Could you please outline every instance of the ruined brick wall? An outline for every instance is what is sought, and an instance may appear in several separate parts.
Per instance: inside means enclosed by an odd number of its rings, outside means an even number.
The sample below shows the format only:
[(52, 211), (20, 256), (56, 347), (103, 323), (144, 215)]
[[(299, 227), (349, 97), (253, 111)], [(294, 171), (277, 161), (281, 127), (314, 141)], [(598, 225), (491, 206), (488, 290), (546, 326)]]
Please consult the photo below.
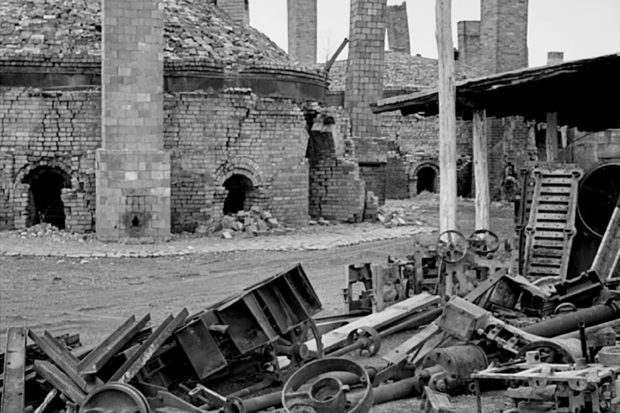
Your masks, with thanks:
[(586, 171), (599, 163), (612, 162), (620, 162), (620, 129), (612, 129), (600, 132), (581, 132), (576, 130), (571, 144), (565, 149), (567, 161), (575, 163)]
[(353, 135), (362, 137), (369, 136), (381, 136), (379, 117), (371, 112), (369, 104), (382, 98), (383, 87), (384, 50), (385, 34), (385, 18), (386, 0), (350, 0), (350, 16), (349, 51), (345, 84), (345, 108), (350, 115)]
[(386, 15), (386, 21), (387, 31), (389, 50), (396, 51), (408, 54), (411, 54), (410, 40), (406, 2), (403, 1), (400, 5), (391, 5), (387, 6)]
[(354, 149), (356, 158), (360, 166), (360, 175), (366, 184), (366, 191), (372, 191), (374, 195), (378, 197), (379, 204), (384, 204), (386, 197), (386, 169), (388, 149), (388, 142), (386, 138), (382, 137), (376, 138), (353, 138)]
[(305, 156), (308, 139), (303, 114), (298, 106), (288, 99), (273, 99), (261, 98), (244, 91), (232, 92), (218, 95), (199, 92), (166, 95), (165, 106), (165, 146), (171, 153), (172, 170), (171, 175), (172, 223), (174, 231), (187, 230), (219, 221), (223, 214), (223, 203), (227, 193), (223, 185), (227, 178), (235, 174), (243, 175), (251, 181), (255, 190), (253, 204), (267, 209), (281, 222), (291, 225), (301, 225), (307, 223), (308, 213), (308, 166)]
[(478, 68), (482, 66), (481, 57), (480, 21), (460, 21), (457, 23), (458, 41), (458, 60), (471, 67)]
[(249, 5), (248, 0), (216, 0), (216, 5), (230, 16), (234, 21), (247, 25), (249, 24)]
[(490, 74), (512, 70), (528, 66), (527, 29), (528, 0), (481, 0), (481, 9), (480, 39), (481, 45), (481, 68)]
[(366, 189), (365, 183), (361, 176), (359, 163), (354, 154), (355, 148), (350, 136), (350, 123), (347, 115), (336, 108), (331, 108), (324, 113), (318, 115), (313, 121), (308, 144), (307, 156), (309, 164), (309, 215), (314, 218), (322, 217), (330, 220), (360, 222), (363, 218), (365, 205)]
[(305, 65), (315, 64), (317, 59), (317, 4), (316, 0), (287, 0), (288, 20), (288, 54), (291, 59)]
[(81, 233), (94, 231), (95, 197), (95, 153), (101, 142), (100, 132), (101, 96), (98, 91), (65, 91), (45, 92), (36, 89), (22, 88), (0, 88), (0, 174), (0, 230), (25, 228), (32, 219), (33, 206), (27, 181), (30, 174), (38, 168), (48, 168), (68, 176), (70, 188), (62, 189), (62, 200), (64, 204), (66, 230)]

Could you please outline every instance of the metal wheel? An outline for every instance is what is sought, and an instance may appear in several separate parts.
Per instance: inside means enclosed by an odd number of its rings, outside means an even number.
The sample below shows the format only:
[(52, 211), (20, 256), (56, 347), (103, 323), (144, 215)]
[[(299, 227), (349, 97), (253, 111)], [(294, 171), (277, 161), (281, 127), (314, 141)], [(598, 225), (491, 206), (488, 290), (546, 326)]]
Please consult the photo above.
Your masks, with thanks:
[[(274, 344), (275, 356), (281, 355), (286, 356), (290, 362), (285, 371), (280, 371), (280, 377), (282, 381), (286, 381), (291, 374), (304, 364), (317, 359), (321, 359), (324, 355), (323, 345), (321, 339), (321, 335), (316, 325), (311, 318), (299, 326), (295, 328), (285, 335), (278, 338), (277, 342)], [(315, 349), (311, 351), (305, 343), (309, 340), (310, 332), (315, 343)]]
[(462, 260), (466, 255), (468, 247), (468, 243), (464, 236), (459, 232), (455, 230), (449, 230), (440, 234), (437, 241), (437, 252), (443, 261), (450, 263), (456, 263)]
[[(288, 413), (368, 413), (373, 403), (373, 388), (367, 371), (360, 365), (350, 360), (338, 358), (325, 358), (307, 364), (294, 373), (285, 384), (282, 393), (282, 404)], [(350, 387), (341, 381), (342, 373), (352, 373), (360, 379), (356, 381), (362, 389), (354, 401), (347, 397)]]
[(131, 385), (119, 382), (112, 382), (95, 387), (86, 397), (79, 409), (79, 413), (96, 413), (119, 412), (146, 413), (150, 413), (151, 411), (146, 398), (135, 388)]
[(360, 356), (366, 353), (367, 357), (371, 357), (377, 354), (381, 347), (381, 343), (382, 339), (378, 332), (372, 327), (361, 327), (357, 329), (350, 332), (347, 338), (348, 345), (355, 343), (361, 339), (365, 341), (366, 345), (360, 348), (359, 351)]
[(473, 232), (470, 236), (468, 240), (468, 244), (471, 249), (477, 254), (482, 256), (496, 252), (499, 249), (500, 241), (497, 235), (493, 232), (489, 230), (484, 229), (480, 229)]

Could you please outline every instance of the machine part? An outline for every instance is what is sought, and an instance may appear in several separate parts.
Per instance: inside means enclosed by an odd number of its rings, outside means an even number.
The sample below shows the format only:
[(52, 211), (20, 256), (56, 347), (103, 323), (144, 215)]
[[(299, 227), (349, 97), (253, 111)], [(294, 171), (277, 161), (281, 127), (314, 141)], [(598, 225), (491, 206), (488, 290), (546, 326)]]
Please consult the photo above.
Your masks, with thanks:
[(581, 348), (582, 357), (588, 360), (588, 362), (589, 362), (593, 363), (594, 361), (589, 359), (587, 339), (585, 329), (585, 323), (581, 322), (578, 323), (578, 324)]
[[(606, 328), (611, 328), (620, 327), (620, 318), (596, 325), (591, 326), (586, 328), (586, 334), (591, 335), (596, 333)], [(579, 334), (576, 330), (572, 332), (566, 333), (554, 338), (562, 339), (569, 338), (579, 338)]]
[(455, 230), (448, 230), (440, 234), (437, 240), (436, 249), (438, 254), (444, 262), (451, 263), (456, 263), (464, 259), (468, 248), (468, 243), (464, 236), (459, 232)]
[(111, 382), (99, 386), (91, 391), (80, 405), (79, 413), (98, 413), (111, 411), (120, 412), (125, 411), (139, 413), (150, 413), (151, 411), (148, 403), (145, 397), (139, 391), (129, 384), (117, 382)]
[(197, 384), (194, 388), (189, 391), (188, 394), (191, 397), (200, 397), (202, 401), (202, 399), (206, 399), (211, 405), (219, 407), (223, 406), (226, 402), (227, 398), (212, 390), (206, 387), (201, 384)]
[(577, 189), (579, 179), (582, 175), (582, 170), (575, 167), (564, 166), (560, 168), (545, 167), (535, 168), (532, 173), (535, 183), (529, 220), (525, 229), (526, 240), (525, 247), (523, 275), (531, 277), (538, 277), (551, 275), (559, 277), (562, 281), (566, 279), (569, 259), (573, 239), (576, 232), (575, 223)]
[[(373, 391), (369, 375), (363, 367), (350, 360), (335, 358), (324, 358), (305, 365), (295, 372), (285, 384), (282, 393), (282, 404), (288, 413), (312, 412), (321, 413), (367, 413), (373, 404)], [(349, 386), (344, 385), (340, 379), (331, 375), (336, 372), (346, 372), (358, 375), (363, 389), (363, 394), (355, 404), (350, 404), (346, 394), (349, 390)]]
[[(320, 332), (312, 319), (308, 319), (300, 326), (292, 330), (286, 336), (280, 336), (273, 347), (275, 351), (275, 362), (281, 381), (286, 381), (294, 371), (303, 365), (313, 360), (320, 359), (324, 356), (324, 349)], [(289, 361), (285, 368), (281, 368), (277, 360), (277, 355), (283, 355), (287, 357)], [(312, 338), (315, 345), (311, 351), (306, 343), (309, 339), (309, 333), (312, 333)]]
[(579, 187), (579, 191), (577, 203), (577, 213), (580, 221), (590, 233), (598, 238), (602, 238), (605, 232), (620, 194), (620, 163), (608, 163), (606, 164), (598, 165), (589, 170), (584, 176)]
[(500, 241), (497, 235), (493, 232), (489, 230), (485, 229), (481, 229), (473, 232), (470, 236), (468, 240), (468, 244), (470, 249), (475, 253), (479, 255), (484, 256), (494, 253), (498, 250), (500, 245)]
[(574, 312), (562, 314), (558, 316), (524, 328), (523, 331), (543, 337), (554, 337), (566, 333), (577, 330), (579, 321), (583, 321), (587, 325), (591, 326), (606, 322), (617, 318), (620, 313), (620, 309), (617, 303), (613, 302), (606, 305), (595, 305), (589, 308), (585, 308)]
[(371, 327), (361, 327), (350, 332), (347, 338), (348, 345), (329, 354), (330, 357), (337, 357), (359, 349), (359, 355), (364, 355), (366, 352), (367, 357), (371, 357), (379, 351), (381, 347), (381, 337), (375, 329)]
[(448, 396), (439, 392), (434, 391), (428, 387), (424, 387), (423, 397), (420, 410), (423, 413), (455, 413), (456, 411), (450, 400)]
[(380, 334), (381, 337), (386, 337), (401, 331), (415, 328), (432, 322), (436, 319), (442, 314), (443, 310), (442, 308), (436, 308), (423, 311), (403, 320), (403, 321), (387, 329), (383, 330)]
[(579, 359), (583, 357), (582, 354), (581, 342), (577, 339), (541, 339), (527, 344), (520, 349), (516, 357), (525, 359), (528, 352), (537, 351), (540, 355), (541, 362), (546, 363), (553, 363), (557, 364), (564, 363), (574, 363)]
[(386, 307), (408, 298), (408, 280), (405, 276), (405, 268), (413, 265), (410, 261), (405, 262), (389, 262), (381, 265), (366, 263), (349, 265), (345, 271), (345, 279), (346, 285), (343, 291), (345, 306), (345, 312), (349, 313), (357, 311), (374, 312), (383, 311)]
[(598, 353), (598, 361), (603, 365), (608, 367), (615, 366), (620, 366), (620, 346), (609, 346), (607, 347), (603, 347)]
[(456, 337), (465, 341), (471, 340), (476, 332), (481, 328), (487, 325), (490, 313), (482, 308), (463, 299), (455, 296), (445, 306), (444, 311), (438, 322), (438, 326), (444, 331)]
[(609, 280), (615, 278), (620, 277), (620, 263), (618, 258), (620, 255), (620, 196), (619, 194), (616, 206), (614, 209), (592, 264), (591, 269), (598, 274), (605, 280)]
[(473, 393), (473, 386), (470, 377), (473, 372), (485, 369), (488, 365), (488, 360), (485, 353), (479, 346), (472, 344), (464, 345), (444, 347), (433, 350), (425, 357), (422, 363), (422, 369), (418, 374), (421, 381), (432, 389), (441, 392), (452, 394), (460, 390), (466, 389), (468, 392)]

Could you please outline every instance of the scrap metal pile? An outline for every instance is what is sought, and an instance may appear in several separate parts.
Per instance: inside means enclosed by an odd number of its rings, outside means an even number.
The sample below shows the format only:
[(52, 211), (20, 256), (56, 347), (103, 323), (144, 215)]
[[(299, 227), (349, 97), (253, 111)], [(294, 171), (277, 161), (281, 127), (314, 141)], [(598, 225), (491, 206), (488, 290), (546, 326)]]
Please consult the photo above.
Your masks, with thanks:
[[(489, 230), (477, 230), (468, 238), (453, 230), (440, 234), (433, 249), (416, 246), (405, 260), (389, 257), (384, 264), (354, 263), (345, 269), (344, 316), (317, 318), (322, 304), (300, 264), (192, 315), (185, 309), (156, 326), (149, 326), (149, 314), (140, 319), (130, 318), (93, 349), (82, 349), (76, 336), (57, 336), (20, 327), (10, 328), (4, 361), (1, 412), (66, 412), (89, 413), (136, 412), (247, 413), (281, 406), (290, 413), (367, 413), (373, 405), (400, 398), (419, 397), (422, 412), (454, 412), (448, 395), (476, 393), (480, 413), (482, 389), (510, 387), (506, 394), (514, 404), (506, 412), (620, 412), (620, 352), (614, 328), (620, 327), (620, 292), (616, 289), (620, 278), (620, 200), (617, 192), (606, 223), (589, 255), (580, 247), (593, 240), (582, 237), (583, 228), (575, 225), (578, 183), (594, 186), (577, 168), (538, 168), (523, 175), (523, 192), (517, 220), (518, 248), (502, 242)], [(403, 341), (392, 349), (382, 349), (382, 338), (406, 330)], [(373, 367), (363, 367), (347, 354), (354, 352), (374, 358)]]

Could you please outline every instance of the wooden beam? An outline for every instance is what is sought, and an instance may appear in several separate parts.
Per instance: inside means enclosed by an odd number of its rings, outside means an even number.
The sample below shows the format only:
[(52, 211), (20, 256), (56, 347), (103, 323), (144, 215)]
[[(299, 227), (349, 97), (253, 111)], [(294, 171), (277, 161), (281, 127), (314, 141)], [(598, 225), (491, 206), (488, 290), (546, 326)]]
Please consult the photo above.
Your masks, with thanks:
[(440, 233), (449, 230), (456, 230), (456, 212), (457, 202), (456, 169), (456, 120), (455, 97), (455, 72), (454, 53), (451, 26), (451, 0), (436, 0), (436, 37), (438, 49), (439, 99), (439, 157), (440, 179), (440, 194), (439, 223)]
[(3, 374), (2, 402), (0, 408), (0, 413), (24, 412), (25, 379), (26, 351), (26, 336), (27, 332), (25, 327), (10, 327), (8, 332)]
[(475, 190), (475, 229), (490, 229), (490, 196), (488, 172), (488, 155), (486, 131), (486, 111), (483, 109), (475, 109), (473, 115), (473, 154), (474, 168)]
[(557, 160), (558, 156), (558, 137), (557, 116), (557, 112), (548, 112), (546, 115), (546, 154), (547, 162), (553, 162)]
[(35, 360), (34, 364), (34, 368), (38, 375), (44, 378), (49, 383), (72, 401), (76, 403), (81, 404), (85, 398), (85, 394), (68, 376), (52, 363), (48, 361), (39, 360)]

